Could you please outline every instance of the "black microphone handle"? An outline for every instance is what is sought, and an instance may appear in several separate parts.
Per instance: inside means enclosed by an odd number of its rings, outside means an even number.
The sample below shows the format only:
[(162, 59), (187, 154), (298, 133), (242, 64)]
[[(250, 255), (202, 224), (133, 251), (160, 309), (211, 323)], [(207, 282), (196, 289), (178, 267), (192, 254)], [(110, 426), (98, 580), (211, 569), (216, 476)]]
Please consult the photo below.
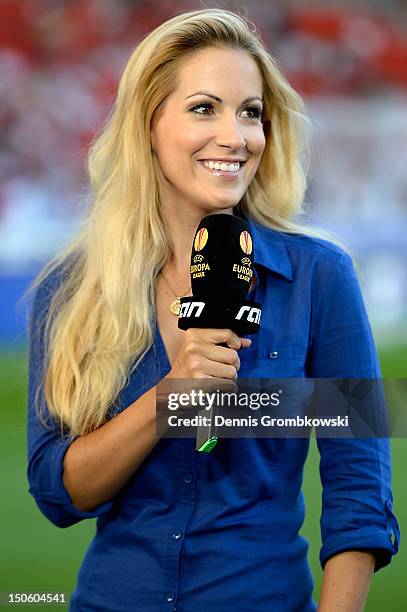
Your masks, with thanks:
[[(217, 442), (217, 428), (215, 422), (215, 417), (217, 414), (217, 407), (213, 403), (209, 410), (209, 411), (205, 408), (197, 414), (199, 416), (206, 417), (209, 422), (209, 426), (198, 425), (197, 430), (195, 450), (202, 452), (209, 452), (213, 449)], [(228, 347), (227, 342), (218, 343), (218, 346)]]

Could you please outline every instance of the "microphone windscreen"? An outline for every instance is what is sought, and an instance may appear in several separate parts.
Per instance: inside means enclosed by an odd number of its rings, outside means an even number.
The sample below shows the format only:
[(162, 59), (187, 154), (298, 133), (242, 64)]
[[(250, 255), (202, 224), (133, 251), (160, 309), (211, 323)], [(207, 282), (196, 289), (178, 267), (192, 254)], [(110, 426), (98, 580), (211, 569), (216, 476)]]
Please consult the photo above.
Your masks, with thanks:
[(192, 293), (194, 297), (205, 299), (215, 297), (221, 300), (236, 301), (244, 299), (248, 291), (253, 274), (253, 242), (248, 223), (242, 218), (228, 214), (213, 214), (202, 218), (195, 235), (191, 255), (191, 279)]

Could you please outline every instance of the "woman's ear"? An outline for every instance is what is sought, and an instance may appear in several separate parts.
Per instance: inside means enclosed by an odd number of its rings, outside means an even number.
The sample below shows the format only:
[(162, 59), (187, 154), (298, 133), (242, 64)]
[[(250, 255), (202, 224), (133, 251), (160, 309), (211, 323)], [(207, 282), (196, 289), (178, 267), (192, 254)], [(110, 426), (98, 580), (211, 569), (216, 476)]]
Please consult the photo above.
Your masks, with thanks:
[(153, 153), (155, 153), (156, 145), (156, 138), (154, 128), (152, 128), (150, 134), (150, 139), (151, 149)]
[(151, 149), (154, 154), (156, 154), (157, 144), (157, 140), (156, 129), (159, 118), (163, 108), (163, 103), (161, 103), (155, 110), (152, 117), (150, 125), (150, 137)]

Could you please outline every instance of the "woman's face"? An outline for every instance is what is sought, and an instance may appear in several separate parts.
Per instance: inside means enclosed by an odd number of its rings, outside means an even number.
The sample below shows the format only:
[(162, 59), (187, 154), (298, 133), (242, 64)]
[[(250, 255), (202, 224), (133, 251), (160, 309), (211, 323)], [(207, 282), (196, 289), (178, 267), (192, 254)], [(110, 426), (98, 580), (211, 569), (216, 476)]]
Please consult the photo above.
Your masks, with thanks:
[(194, 208), (204, 215), (233, 207), (240, 201), (257, 170), (265, 145), (265, 138), (261, 119), (263, 86), (261, 73), (256, 63), (246, 51), (227, 48), (210, 47), (193, 53), (183, 60), (178, 76), (178, 87), (164, 102), (161, 112), (151, 131), (151, 143), (157, 159), (162, 200), (167, 210), (184, 211)]

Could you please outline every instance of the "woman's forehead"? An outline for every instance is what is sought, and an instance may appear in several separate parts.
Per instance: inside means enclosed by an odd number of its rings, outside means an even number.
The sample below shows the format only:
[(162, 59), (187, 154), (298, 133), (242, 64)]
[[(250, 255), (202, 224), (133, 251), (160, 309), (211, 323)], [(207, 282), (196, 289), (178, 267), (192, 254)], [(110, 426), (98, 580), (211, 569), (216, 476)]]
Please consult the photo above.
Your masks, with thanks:
[(263, 84), (262, 75), (256, 62), (248, 52), (240, 49), (210, 47), (204, 49), (196, 50), (180, 61), (176, 77), (177, 86), (176, 90), (178, 94), (188, 97), (195, 93), (205, 92), (217, 95), (215, 91), (210, 91), (215, 87), (220, 88), (224, 94), (231, 93), (235, 90), (248, 92), (246, 97), (257, 96), (262, 96)]

